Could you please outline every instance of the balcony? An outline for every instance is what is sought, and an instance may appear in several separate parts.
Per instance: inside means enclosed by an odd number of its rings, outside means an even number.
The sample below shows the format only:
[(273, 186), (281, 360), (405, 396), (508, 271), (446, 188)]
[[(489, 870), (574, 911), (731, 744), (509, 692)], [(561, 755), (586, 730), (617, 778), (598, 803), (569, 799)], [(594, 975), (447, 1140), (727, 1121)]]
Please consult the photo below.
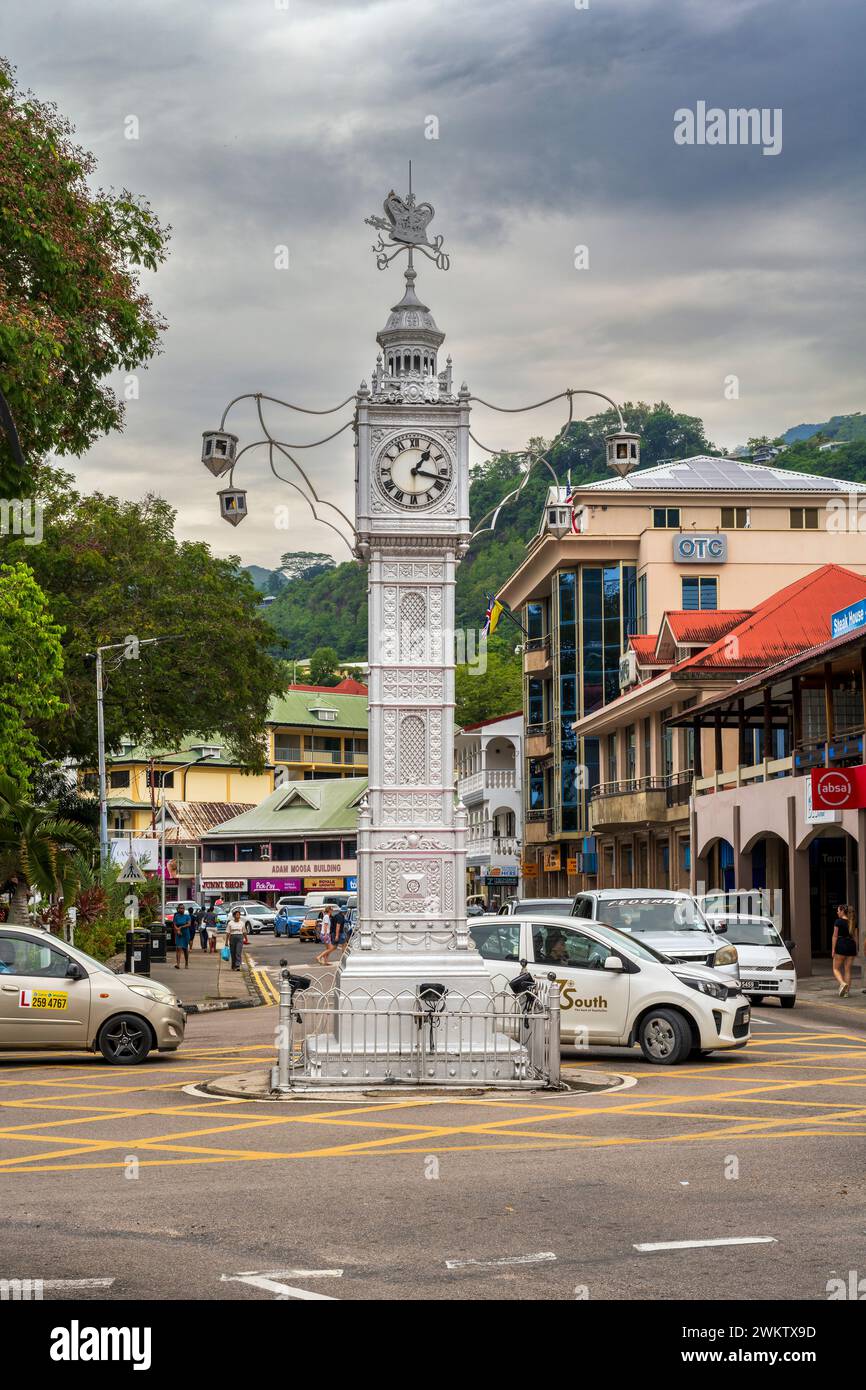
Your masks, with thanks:
[(593, 832), (633, 825), (666, 824), (684, 819), (687, 815), (692, 786), (692, 771), (686, 771), (657, 778), (649, 777), (628, 779), (600, 784), (593, 793), (590, 805), (591, 828)]
[(546, 843), (551, 836), (553, 823), (553, 814), (551, 809), (532, 809), (525, 812), (524, 837), (524, 845)]
[(804, 772), (816, 767), (836, 767), (862, 763), (864, 759), (864, 749), (866, 745), (863, 724), (834, 729), (833, 737), (828, 741), (825, 735), (802, 741), (794, 748), (793, 759), (794, 770)]
[[(695, 795), (700, 796), (743, 786), (751, 785), (793, 775), (795, 770), (793, 756), (779, 759), (767, 759), (755, 764), (715, 773), (695, 780), (694, 787)], [(815, 765), (823, 765), (823, 758), (821, 762)]]
[(360, 766), (366, 769), (368, 762), (368, 751), (302, 749), (294, 746), (276, 745), (274, 759), (277, 763), (312, 765)]
[(524, 674), (528, 675), (543, 676), (549, 674), (551, 669), (551, 640), (549, 635), (543, 638), (528, 639), (524, 647), (524, 657), (523, 664)]
[(547, 756), (552, 753), (551, 729), (552, 729), (551, 720), (544, 723), (527, 725), (526, 732), (526, 755), (530, 758), (537, 758)]
[(505, 859), (516, 860), (520, 857), (521, 841), (517, 836), (485, 835), (474, 836), (470, 834), (467, 840), (467, 859), (475, 863), (489, 863)]
[(516, 790), (517, 780), (515, 769), (487, 769), (458, 777), (457, 788), (459, 798), (465, 802), (477, 799), (487, 791)]

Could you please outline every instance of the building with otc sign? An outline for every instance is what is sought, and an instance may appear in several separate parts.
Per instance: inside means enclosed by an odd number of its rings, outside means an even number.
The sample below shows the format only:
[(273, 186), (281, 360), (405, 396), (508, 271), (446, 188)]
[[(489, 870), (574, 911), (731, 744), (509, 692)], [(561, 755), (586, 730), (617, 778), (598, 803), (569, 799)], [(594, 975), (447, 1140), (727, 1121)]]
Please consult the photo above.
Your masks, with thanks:
[[(524, 654), (524, 713), (525, 717), (523, 862), (527, 893), (559, 897), (598, 882), (598, 854), (588, 815), (592, 790), (606, 779), (598, 737), (578, 735), (575, 724), (617, 698), (634, 681), (640, 654), (648, 663), (651, 652), (630, 647), (629, 639), (659, 635), (666, 612), (706, 617), (718, 610), (750, 612), (755, 604), (825, 563), (828, 558), (859, 573), (866, 572), (862, 532), (858, 528), (866, 501), (864, 485), (729, 459), (700, 456), (637, 470), (577, 488), (570, 499), (564, 489), (550, 488), (538, 534), (528, 545), (526, 558), (498, 593), (520, 615), (528, 634)], [(676, 764), (658, 775), (675, 778), (688, 770)]]

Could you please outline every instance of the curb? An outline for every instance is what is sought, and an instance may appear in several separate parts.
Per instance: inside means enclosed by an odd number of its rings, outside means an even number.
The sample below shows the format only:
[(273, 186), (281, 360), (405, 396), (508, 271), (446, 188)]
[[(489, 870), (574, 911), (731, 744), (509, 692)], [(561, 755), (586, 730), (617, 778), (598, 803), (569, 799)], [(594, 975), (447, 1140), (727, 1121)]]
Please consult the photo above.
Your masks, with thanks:
[(252, 1008), (261, 1006), (261, 999), (248, 999), (218, 1000), (199, 1003), (183, 1004), (182, 1007), (185, 1014), (189, 1015), (236, 1009)]

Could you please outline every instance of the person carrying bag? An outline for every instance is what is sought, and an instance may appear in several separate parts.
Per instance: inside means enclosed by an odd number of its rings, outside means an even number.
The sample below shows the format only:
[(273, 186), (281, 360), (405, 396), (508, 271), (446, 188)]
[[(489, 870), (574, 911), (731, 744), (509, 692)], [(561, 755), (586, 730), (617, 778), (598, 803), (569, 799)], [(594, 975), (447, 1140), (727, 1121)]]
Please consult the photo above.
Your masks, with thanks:
[(235, 908), (232, 911), (227, 924), (227, 940), (233, 971), (240, 969), (243, 946), (246, 940), (244, 924), (239, 909)]

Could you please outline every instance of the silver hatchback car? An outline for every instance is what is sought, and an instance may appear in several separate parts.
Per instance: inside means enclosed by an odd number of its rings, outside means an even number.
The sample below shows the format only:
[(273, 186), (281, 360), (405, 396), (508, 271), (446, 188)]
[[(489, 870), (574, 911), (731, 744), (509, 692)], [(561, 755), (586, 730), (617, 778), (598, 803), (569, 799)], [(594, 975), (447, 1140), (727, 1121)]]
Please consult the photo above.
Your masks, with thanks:
[(179, 1001), (167, 986), (142, 975), (116, 974), (82, 951), (41, 930), (5, 924), (0, 927), (0, 1050), (80, 1049), (100, 1052), (109, 1064), (128, 1065), (143, 1062), (152, 1050), (175, 1051), (183, 1041), (186, 1017)]

